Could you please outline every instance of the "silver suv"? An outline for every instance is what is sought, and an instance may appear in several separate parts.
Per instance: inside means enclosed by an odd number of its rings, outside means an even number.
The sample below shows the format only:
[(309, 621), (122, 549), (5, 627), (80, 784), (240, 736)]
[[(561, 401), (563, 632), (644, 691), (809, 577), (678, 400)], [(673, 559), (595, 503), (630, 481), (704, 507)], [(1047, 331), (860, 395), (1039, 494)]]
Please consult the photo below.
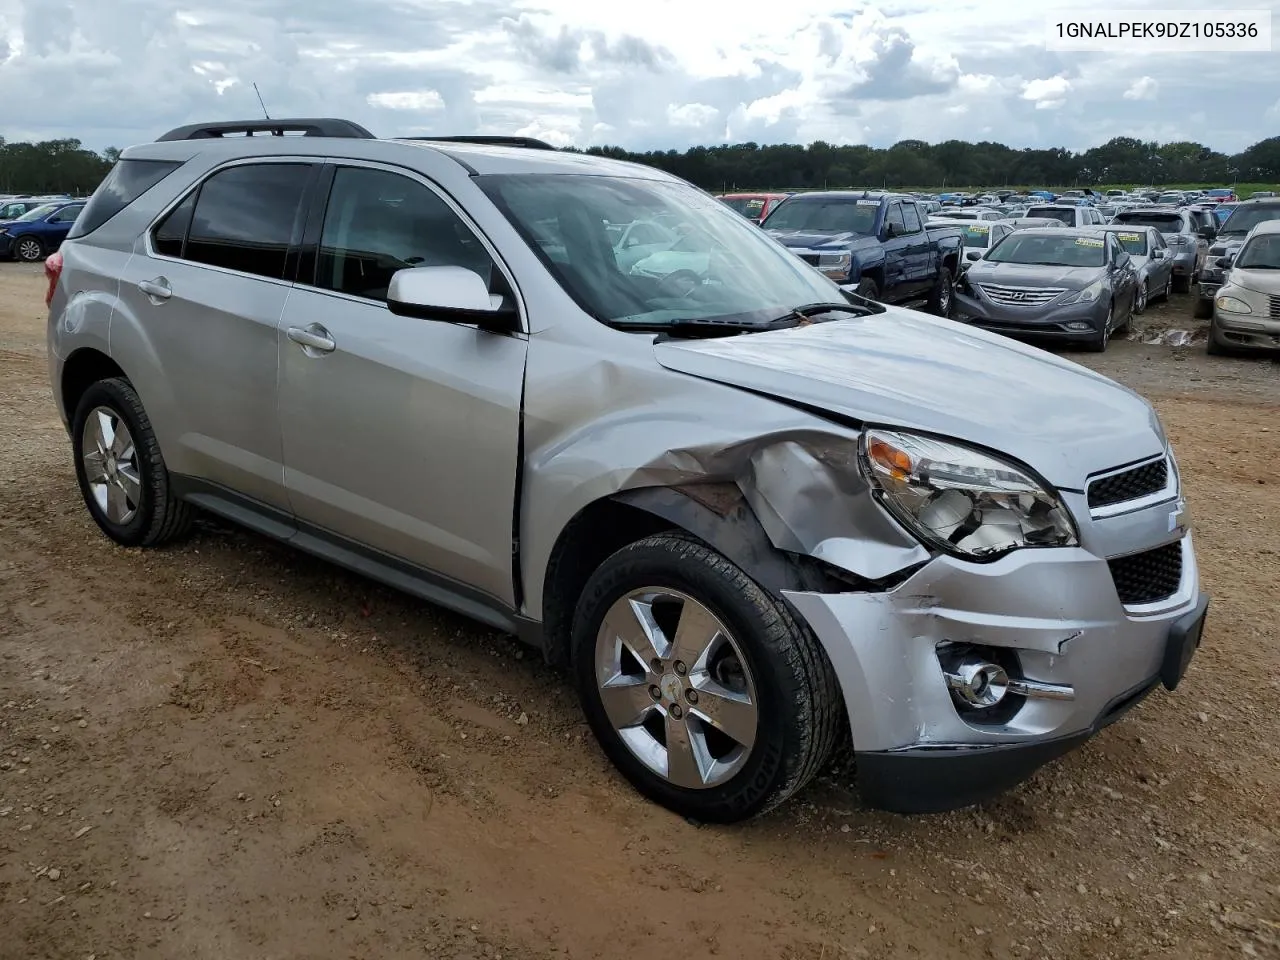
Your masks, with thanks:
[[(201, 124), (127, 150), (48, 266), (51, 377), (86, 506), (107, 537), (127, 546), (154, 546), (184, 533), (196, 509), (208, 511), (516, 635), (571, 672), (592, 730), (615, 765), (642, 793), (689, 817), (726, 823), (760, 813), (796, 792), (850, 739), (868, 803), (906, 813), (956, 808), (998, 793), (1084, 740), (1160, 685), (1175, 688), (1198, 644), (1206, 611), (1173, 455), (1154, 410), (1137, 394), (1074, 364), (1000, 336), (849, 295), (709, 194), (652, 168), (491, 138), (384, 141), (343, 120)], [(657, 223), (672, 242), (625, 267), (614, 242), (633, 222)]]

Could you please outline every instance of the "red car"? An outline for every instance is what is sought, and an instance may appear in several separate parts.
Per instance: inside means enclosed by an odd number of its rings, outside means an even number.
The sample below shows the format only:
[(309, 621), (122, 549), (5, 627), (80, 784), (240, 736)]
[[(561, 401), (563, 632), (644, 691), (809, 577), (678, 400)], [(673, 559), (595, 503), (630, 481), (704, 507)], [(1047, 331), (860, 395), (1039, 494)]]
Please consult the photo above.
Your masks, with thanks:
[(731, 208), (753, 222), (758, 224), (780, 203), (791, 195), (784, 193), (728, 193), (717, 197)]

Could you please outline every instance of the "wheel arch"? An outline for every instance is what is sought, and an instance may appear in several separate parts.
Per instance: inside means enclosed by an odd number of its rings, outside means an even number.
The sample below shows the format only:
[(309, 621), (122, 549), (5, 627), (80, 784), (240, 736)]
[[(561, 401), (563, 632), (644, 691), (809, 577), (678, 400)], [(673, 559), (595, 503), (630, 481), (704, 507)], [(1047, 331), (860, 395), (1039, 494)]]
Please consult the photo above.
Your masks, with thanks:
[(128, 379), (127, 373), (111, 357), (94, 347), (81, 347), (72, 352), (63, 363), (58, 387), (60, 400), (68, 423), (72, 421), (81, 398), (92, 384), (101, 380), (117, 377)]
[(783, 590), (851, 590), (852, 576), (818, 560), (775, 548), (739, 487), (730, 481), (669, 487), (653, 486), (620, 491), (587, 504), (566, 525), (553, 546), (543, 584), (542, 645), (547, 661), (557, 667), (567, 662), (573, 615), (580, 592), (593, 572), (607, 557), (631, 543), (661, 532), (680, 530), (723, 555), (775, 597)]

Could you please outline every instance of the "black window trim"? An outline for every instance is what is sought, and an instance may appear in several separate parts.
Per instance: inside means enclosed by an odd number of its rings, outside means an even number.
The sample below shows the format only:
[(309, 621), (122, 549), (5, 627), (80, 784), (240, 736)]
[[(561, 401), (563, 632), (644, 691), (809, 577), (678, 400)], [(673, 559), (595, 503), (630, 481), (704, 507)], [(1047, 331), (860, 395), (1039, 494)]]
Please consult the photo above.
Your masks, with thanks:
[[(183, 190), (154, 217), (142, 234), (144, 251), (149, 258), (165, 262), (178, 263), (263, 282), (292, 286), (298, 263), (297, 252), (300, 246), (307, 215), (312, 204), (318, 174), (324, 163), (324, 158), (293, 155), (269, 155), (237, 158), (204, 171), (195, 183)], [(302, 215), (295, 217), (294, 233), (286, 254), (284, 277), (276, 278), (187, 259), (185, 255), (191, 224), (188, 224), (182, 240), (182, 256), (175, 257), (157, 252), (154, 242), (154, 233), (173, 211), (190, 196), (198, 206), (201, 191), (205, 183), (218, 174), (233, 167), (268, 164), (267, 163), (303, 164), (311, 167), (309, 178), (301, 196), (299, 210)]]
[[(327, 213), (333, 182), (339, 167), (370, 169), (403, 176), (429, 190), (442, 200), (467, 228), (477, 237), (513, 293), (519, 320), (519, 330), (511, 331), (511, 335), (526, 337), (530, 328), (525, 301), (513, 272), (499, 253), (496, 246), (479, 225), (445, 189), (426, 175), (414, 169), (391, 163), (350, 158), (323, 158), (321, 171), (315, 179), (299, 248), (298, 269), (293, 284), (310, 292), (359, 304), (387, 309), (386, 302), (317, 286), (315, 274), (318, 263), (318, 250), (325, 217)], [(304, 275), (309, 269), (310, 277)]]

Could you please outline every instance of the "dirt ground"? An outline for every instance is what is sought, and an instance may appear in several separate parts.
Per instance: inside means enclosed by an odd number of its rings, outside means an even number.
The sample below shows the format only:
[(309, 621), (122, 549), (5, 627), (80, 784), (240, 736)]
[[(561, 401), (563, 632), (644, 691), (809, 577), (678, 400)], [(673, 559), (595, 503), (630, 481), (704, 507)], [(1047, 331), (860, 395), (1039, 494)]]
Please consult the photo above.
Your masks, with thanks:
[[(1201, 343), (1183, 349), (1116, 341), (1103, 357), (1076, 356), (1154, 398), (1178, 449), (1206, 588), (1214, 597), (1205, 644), (1176, 694), (1158, 693), (1122, 722), (996, 802), (959, 813), (909, 819), (862, 809), (847, 777), (835, 772), (769, 818), (734, 828), (695, 826), (641, 800), (609, 767), (580, 719), (571, 688), (513, 641), (244, 532), (209, 523), (183, 546), (148, 553), (116, 549), (95, 530), (80, 500), (47, 380), (42, 280), (36, 267), (0, 266), (0, 960), (47, 958), (586, 958), (694, 956), (828, 960), (843, 958), (1099, 958), (1280, 956), (1280, 476), (1280, 363), (1206, 357)], [(1185, 296), (1149, 312), (1148, 323), (1190, 327), (1190, 303)]]

